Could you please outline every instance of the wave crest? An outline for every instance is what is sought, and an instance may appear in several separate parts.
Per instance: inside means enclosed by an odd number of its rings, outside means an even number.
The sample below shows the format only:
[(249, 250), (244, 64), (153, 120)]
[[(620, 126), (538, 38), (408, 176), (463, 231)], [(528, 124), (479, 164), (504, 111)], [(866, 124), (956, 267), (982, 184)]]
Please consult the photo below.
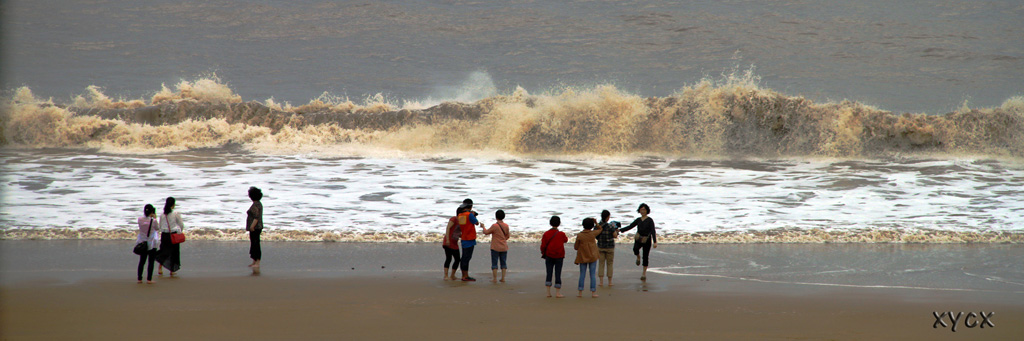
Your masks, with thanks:
[(998, 108), (966, 109), (941, 115), (894, 113), (856, 102), (816, 103), (800, 96), (790, 96), (759, 87), (751, 71), (717, 80), (706, 79), (667, 97), (639, 97), (608, 84), (587, 88), (568, 88), (535, 96), (520, 88), (507, 95), (496, 95), (471, 103), (446, 102), (427, 108), (417, 108), (415, 101), (404, 108), (389, 102), (380, 94), (366, 98), (362, 104), (325, 94), (299, 107), (271, 100), (245, 102), (216, 77), (180, 82), (174, 91), (164, 87), (149, 100), (113, 100), (93, 86), (66, 107), (33, 97), (29, 88), (20, 88), (2, 102), (0, 145), (33, 148), (96, 148), (108, 152), (148, 153), (238, 144), (257, 151), (282, 153), (340, 151), (355, 152), (370, 149), (429, 154), (480, 150), (518, 155), (610, 155), (655, 154), (673, 156), (729, 156), (784, 157), (788, 156), (877, 157), (913, 154), (966, 155), (1021, 158), (1024, 154), (1024, 97), (1009, 98)]

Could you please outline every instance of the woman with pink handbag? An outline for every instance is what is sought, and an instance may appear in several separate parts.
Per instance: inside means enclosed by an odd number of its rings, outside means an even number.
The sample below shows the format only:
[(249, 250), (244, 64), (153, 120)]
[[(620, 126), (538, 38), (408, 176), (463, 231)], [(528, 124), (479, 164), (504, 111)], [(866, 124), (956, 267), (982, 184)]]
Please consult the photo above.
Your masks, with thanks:
[(175, 205), (175, 199), (172, 197), (168, 197), (165, 202), (163, 213), (160, 217), (159, 226), (161, 232), (160, 254), (156, 260), (161, 264), (159, 274), (163, 275), (163, 268), (170, 270), (170, 275), (174, 276), (181, 266), (180, 255), (180, 243), (184, 240), (183, 236), (184, 226), (183, 222), (179, 213), (174, 211)]

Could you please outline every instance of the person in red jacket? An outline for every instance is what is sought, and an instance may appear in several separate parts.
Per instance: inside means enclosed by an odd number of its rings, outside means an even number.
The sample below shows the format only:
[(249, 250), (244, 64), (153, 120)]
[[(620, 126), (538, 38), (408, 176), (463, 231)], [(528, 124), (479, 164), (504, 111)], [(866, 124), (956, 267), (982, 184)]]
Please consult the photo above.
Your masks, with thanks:
[(547, 288), (547, 297), (551, 297), (552, 275), (554, 271), (554, 285), (556, 289), (556, 298), (560, 298), (565, 297), (560, 293), (561, 283), (561, 271), (565, 254), (564, 245), (568, 240), (566, 234), (558, 230), (560, 223), (560, 218), (557, 216), (552, 216), (550, 222), (551, 228), (543, 234), (540, 249), (545, 262), (546, 271), (545, 284)]
[[(457, 223), (457, 215), (462, 212), (460, 207), (457, 211), (456, 215), (449, 218), (442, 243), (442, 246), (445, 252), (445, 261), (443, 265), (444, 269), (444, 279), (449, 280), (447, 279), (456, 280), (456, 270), (461, 263), (460, 256), (460, 246), (459, 244), (461, 232)], [(451, 273), (449, 278), (449, 264), (451, 267)]]

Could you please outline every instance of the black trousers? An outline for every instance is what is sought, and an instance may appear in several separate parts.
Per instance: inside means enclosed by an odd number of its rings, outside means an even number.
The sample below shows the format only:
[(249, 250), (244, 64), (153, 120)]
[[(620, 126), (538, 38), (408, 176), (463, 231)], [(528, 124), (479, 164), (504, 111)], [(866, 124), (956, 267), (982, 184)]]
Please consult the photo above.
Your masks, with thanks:
[(641, 248), (643, 252), (642, 255), (642, 265), (645, 267), (649, 266), (649, 257), (650, 251), (652, 247), (652, 238), (648, 238), (647, 243), (642, 243), (639, 241), (635, 241), (633, 248), (634, 255), (640, 255)]
[(445, 257), (444, 268), (449, 268), (449, 265), (452, 270), (458, 269), (461, 263), (460, 252), (458, 249), (452, 249), (447, 247), (441, 246), (445, 251)]
[(172, 244), (170, 234), (165, 232), (161, 234), (161, 243), (159, 252), (157, 256), (157, 261), (165, 268), (166, 268), (172, 272), (175, 272), (179, 270), (181, 266), (180, 253), (180, 244)]
[(256, 261), (261, 260), (262, 254), (260, 243), (260, 237), (261, 231), (249, 231), (250, 243), (250, 258)]
[(143, 272), (148, 259), (148, 267), (147, 280), (152, 281), (153, 274), (157, 253), (157, 249), (152, 249), (141, 255), (139, 255), (140, 259), (138, 264), (138, 268), (137, 275), (139, 281), (141, 281), (143, 277)]
[(462, 256), (460, 260), (460, 269), (468, 274), (469, 263), (472, 257), (474, 248), (475, 246), (471, 247), (466, 247), (462, 248)]

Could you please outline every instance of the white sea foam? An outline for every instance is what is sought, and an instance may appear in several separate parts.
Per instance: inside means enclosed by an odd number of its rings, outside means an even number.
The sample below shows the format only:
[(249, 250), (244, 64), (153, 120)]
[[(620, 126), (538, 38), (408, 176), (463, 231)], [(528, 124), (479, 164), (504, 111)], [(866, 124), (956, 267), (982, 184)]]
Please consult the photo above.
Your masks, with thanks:
[[(1002, 233), (1018, 233), (1024, 225), (1024, 195), (1018, 185), (1024, 181), (1024, 172), (993, 161), (950, 160), (916, 161), (720, 161), (642, 159), (634, 160), (425, 159), (313, 158), (298, 156), (262, 156), (222, 151), (200, 151), (154, 156), (129, 156), (41, 150), (5, 150), (5, 182), (0, 185), (4, 203), (0, 209), (0, 228), (11, 229), (93, 228), (103, 230), (130, 228), (146, 202), (160, 208), (166, 196), (174, 196), (187, 226), (214, 231), (241, 230), (249, 202), (245, 191), (250, 185), (263, 188), (267, 229), (319, 236), (296, 239), (347, 240), (345, 235), (393, 235), (386, 240), (430, 240), (429, 234), (441, 233), (446, 220), (465, 197), (473, 199), (484, 223), (492, 223), (495, 209), (503, 209), (514, 233), (536, 234), (547, 229), (549, 216), (560, 215), (566, 230), (576, 230), (584, 217), (597, 217), (604, 208), (625, 225), (636, 217), (636, 205), (647, 202), (664, 241), (698, 242), (704, 239), (721, 242), (801, 241), (799, 235), (818, 235), (804, 241), (885, 241), (957, 241), (956, 233), (990, 234), (989, 241), (1013, 241), (1021, 238), (998, 236)], [(210, 232), (215, 237), (230, 232)]]

